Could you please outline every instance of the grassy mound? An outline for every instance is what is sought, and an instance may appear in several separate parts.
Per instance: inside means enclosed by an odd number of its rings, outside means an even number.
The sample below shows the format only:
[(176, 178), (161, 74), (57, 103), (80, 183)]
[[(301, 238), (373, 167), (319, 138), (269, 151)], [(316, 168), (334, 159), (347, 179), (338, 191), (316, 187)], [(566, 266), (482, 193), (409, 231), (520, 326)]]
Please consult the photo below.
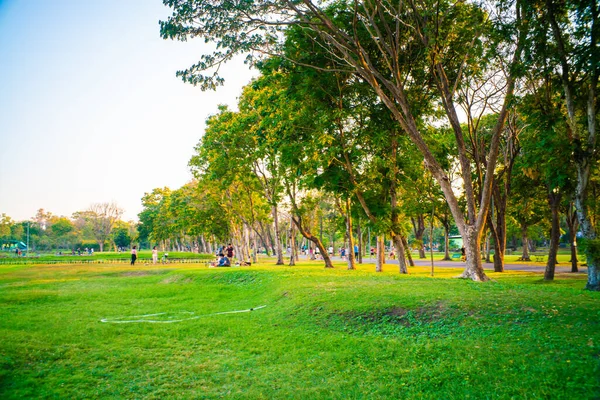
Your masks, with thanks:
[[(585, 276), (564, 274), (555, 283), (544, 283), (538, 273), (488, 273), (494, 281), (482, 284), (456, 279), (459, 269), (438, 269), (436, 278), (428, 277), (428, 268), (411, 268), (410, 276), (397, 275), (395, 266), (377, 275), (373, 265), (362, 266), (356, 271), (346, 271), (342, 265), (331, 271), (313, 263), (301, 263), (295, 267), (256, 266), (239, 268), (206, 268), (204, 264), (141, 266), (134, 268), (120, 264), (83, 265), (0, 266), (0, 398), (222, 398), (426, 398), (430, 399), (501, 398), (596, 398), (600, 390), (600, 294), (583, 291)], [(262, 305), (267, 307), (237, 314), (224, 312), (246, 310)], [(139, 320), (131, 323), (102, 323), (109, 322)]]

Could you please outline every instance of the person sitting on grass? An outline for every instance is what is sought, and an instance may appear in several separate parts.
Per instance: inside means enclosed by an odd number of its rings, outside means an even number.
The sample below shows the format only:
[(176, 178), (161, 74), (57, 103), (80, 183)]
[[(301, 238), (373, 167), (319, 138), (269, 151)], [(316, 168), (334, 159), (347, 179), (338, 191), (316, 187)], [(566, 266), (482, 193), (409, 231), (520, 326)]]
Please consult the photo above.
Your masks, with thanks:
[(228, 257), (222, 253), (218, 255), (221, 257), (217, 265), (219, 267), (227, 267), (231, 266), (231, 263)]
[(220, 254), (216, 254), (216, 258), (211, 262), (210, 261), (210, 266), (213, 267), (219, 266), (218, 265), (221, 259), (222, 258)]

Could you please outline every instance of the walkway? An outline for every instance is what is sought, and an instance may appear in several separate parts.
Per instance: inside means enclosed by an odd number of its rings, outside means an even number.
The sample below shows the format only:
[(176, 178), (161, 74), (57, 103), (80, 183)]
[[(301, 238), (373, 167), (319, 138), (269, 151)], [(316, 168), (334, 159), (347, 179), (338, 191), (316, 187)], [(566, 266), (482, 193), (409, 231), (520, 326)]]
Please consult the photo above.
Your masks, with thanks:
[[(504, 266), (505, 271), (511, 270), (515, 271), (538, 272), (544, 273), (545, 269), (545, 263), (539, 263), (531, 262), (529, 263), (517, 263), (513, 264), (507, 263)], [(464, 268), (465, 263), (461, 261), (446, 261), (434, 260), (434, 267), (451, 268)], [(555, 273), (571, 273), (571, 267), (570, 263), (561, 263), (556, 266)], [(430, 267), (431, 263), (430, 259), (423, 259), (413, 258), (415, 266)], [(492, 272), (494, 271), (494, 267), (493, 263), (487, 263), (483, 263), (484, 270)], [(376, 259), (368, 257), (363, 258), (363, 263), (374, 264)], [(587, 267), (579, 265), (579, 273), (587, 274)], [(386, 264), (398, 264), (397, 259), (386, 259)], [(334, 260), (341, 261), (340, 257), (334, 257)]]

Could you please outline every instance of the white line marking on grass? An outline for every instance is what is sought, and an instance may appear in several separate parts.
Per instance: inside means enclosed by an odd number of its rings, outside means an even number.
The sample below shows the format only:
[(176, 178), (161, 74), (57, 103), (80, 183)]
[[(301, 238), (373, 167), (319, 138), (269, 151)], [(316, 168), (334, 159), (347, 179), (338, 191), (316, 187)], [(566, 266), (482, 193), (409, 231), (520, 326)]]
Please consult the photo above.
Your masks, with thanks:
[[(101, 319), (100, 322), (105, 323), (121, 324), (130, 323), (173, 323), (193, 320), (205, 317), (228, 314), (252, 312), (266, 307), (266, 305), (265, 305), (243, 310), (237, 310), (220, 312), (200, 315), (195, 315), (195, 312), (184, 311), (168, 313), (159, 313), (122, 317)], [(180, 314), (186, 314), (191, 316), (183, 318), (174, 319)], [(151, 319), (151, 317), (156, 317), (158, 316), (166, 316), (165, 319)]]

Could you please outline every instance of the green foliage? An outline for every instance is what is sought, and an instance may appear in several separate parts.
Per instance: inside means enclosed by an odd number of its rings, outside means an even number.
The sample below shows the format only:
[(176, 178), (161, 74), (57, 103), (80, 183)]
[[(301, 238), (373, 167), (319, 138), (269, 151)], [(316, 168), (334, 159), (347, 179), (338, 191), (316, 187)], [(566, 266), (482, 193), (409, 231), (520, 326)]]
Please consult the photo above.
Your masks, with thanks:
[(11, 234), (11, 226), (13, 223), (12, 219), (4, 213), (0, 215), (0, 239), (8, 238)]
[(581, 251), (583, 251), (587, 258), (597, 263), (600, 262), (600, 239), (582, 238), (578, 240), (578, 244)]
[(124, 227), (117, 227), (113, 232), (113, 240), (116, 246), (119, 247), (124, 247), (122, 248), (128, 247), (131, 242), (131, 237), (130, 237), (128, 229)]

